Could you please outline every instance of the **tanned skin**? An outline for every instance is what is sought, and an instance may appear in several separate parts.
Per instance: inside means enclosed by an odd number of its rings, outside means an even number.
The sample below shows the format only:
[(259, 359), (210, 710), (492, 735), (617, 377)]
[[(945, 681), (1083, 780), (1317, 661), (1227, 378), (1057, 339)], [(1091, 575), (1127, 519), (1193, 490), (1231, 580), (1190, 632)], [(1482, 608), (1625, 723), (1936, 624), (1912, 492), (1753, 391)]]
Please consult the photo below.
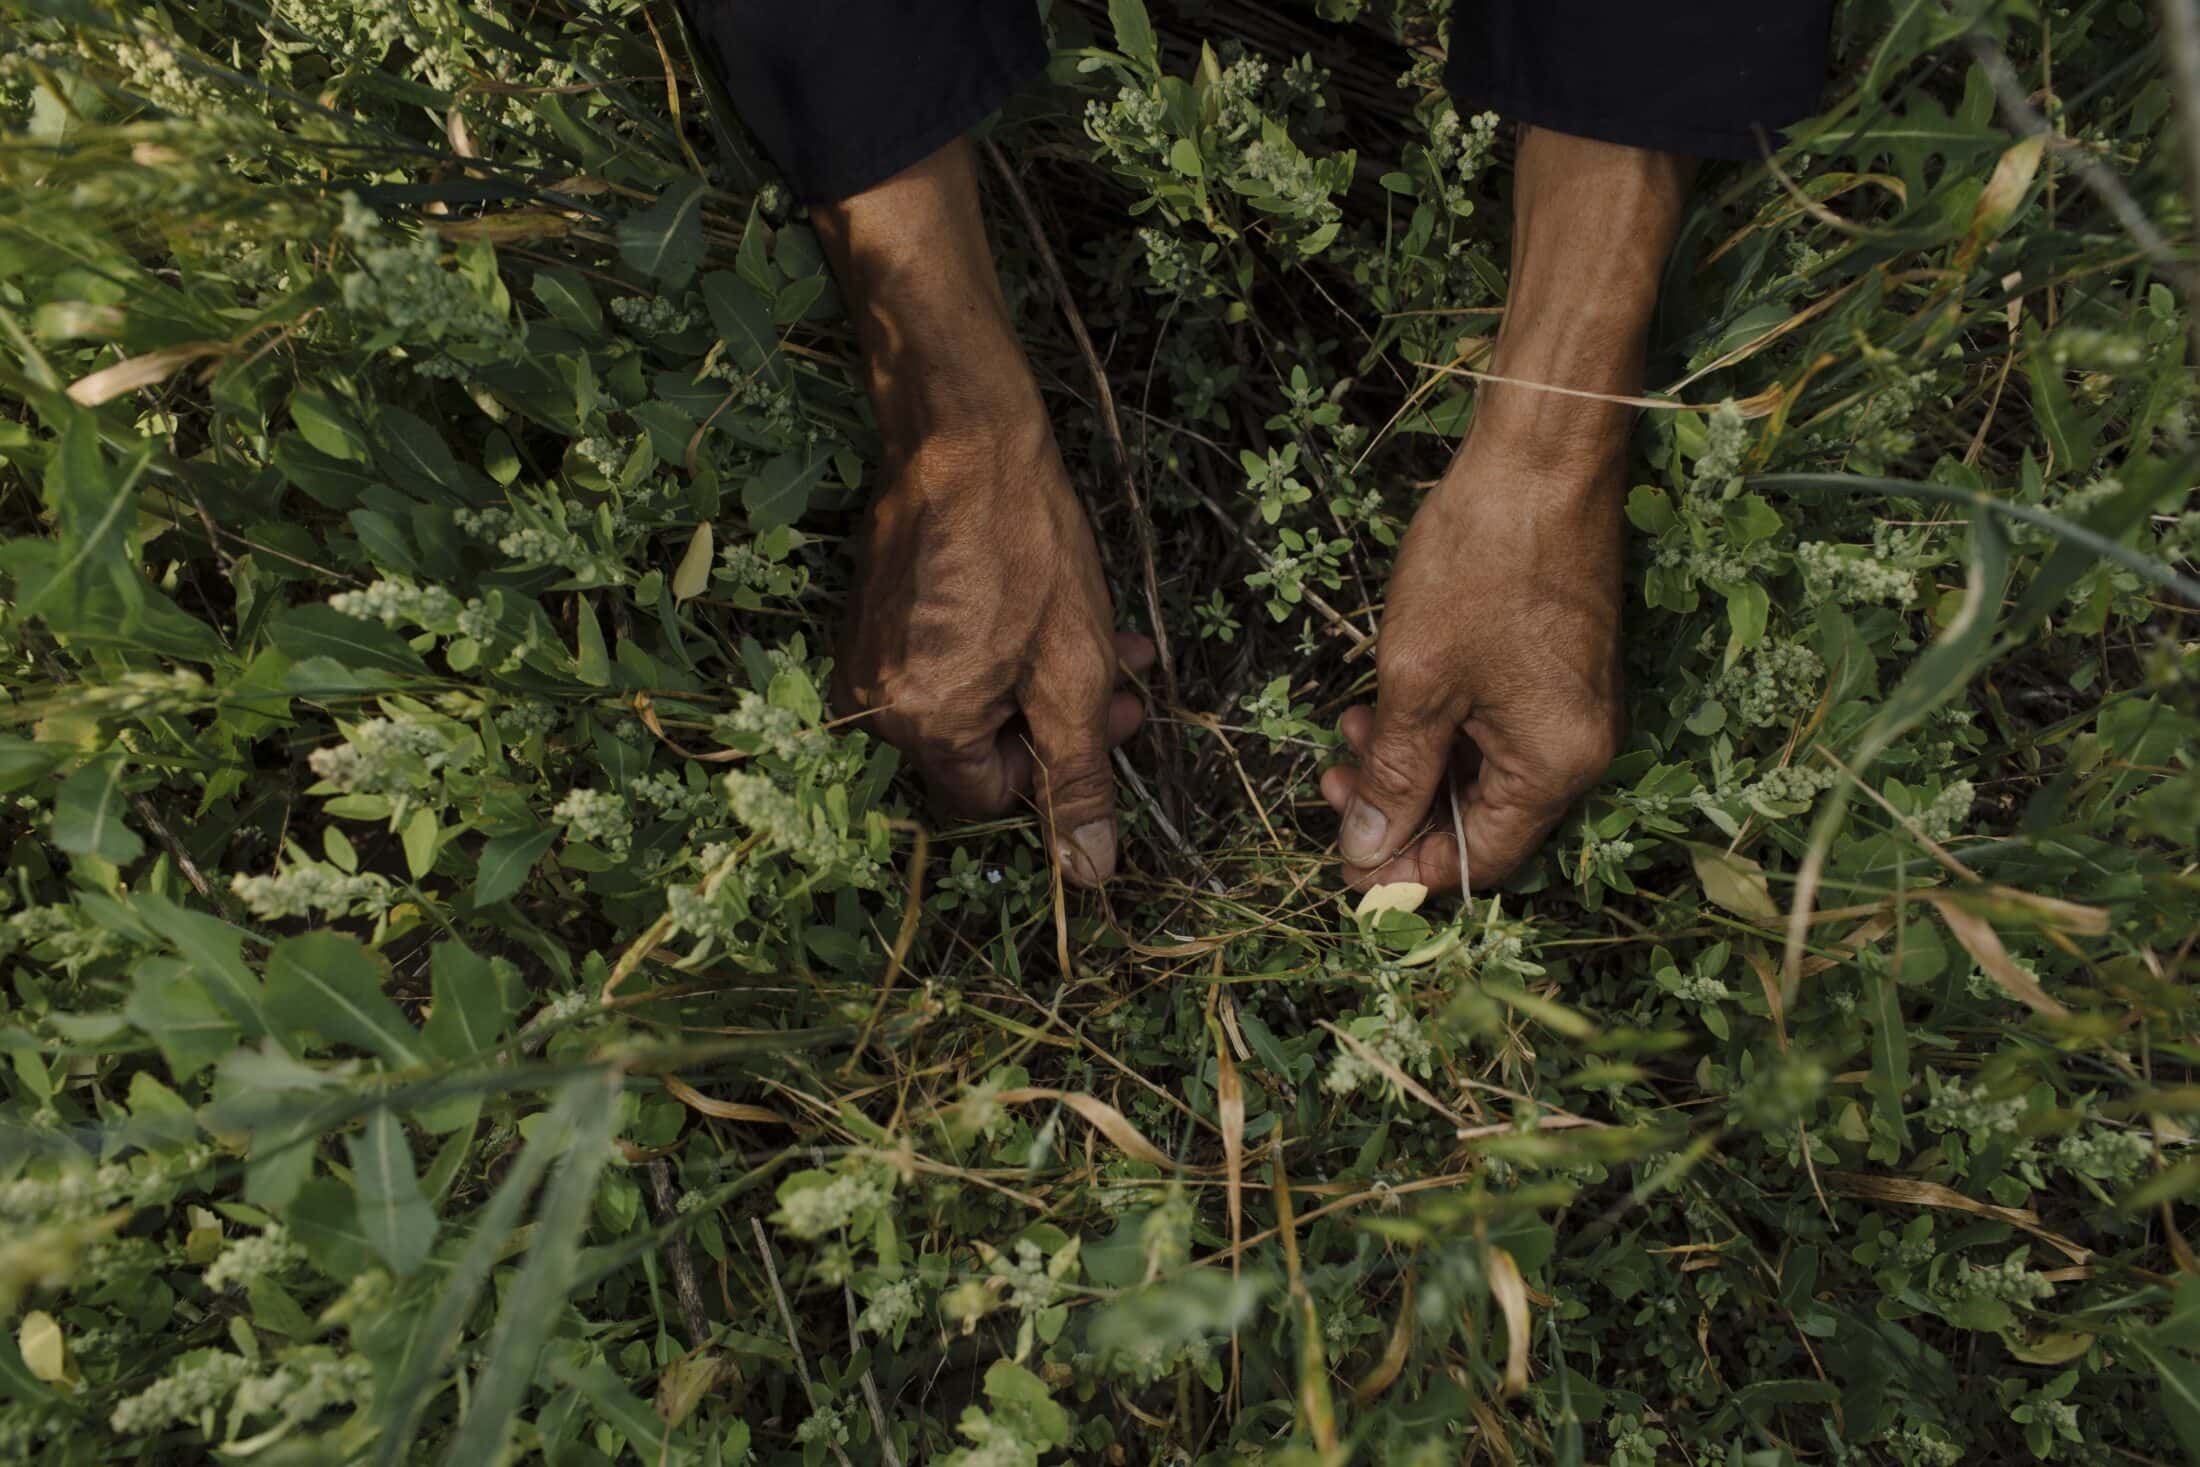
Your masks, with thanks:
[[(816, 226), (855, 316), (867, 385), (885, 441), (885, 477), (862, 538), (860, 585), (839, 660), (835, 702), (913, 759), (937, 804), (954, 815), (992, 818), (1031, 800), (1066, 879), (1090, 887), (1112, 876), (1118, 859), (1109, 750), (1136, 731), (1144, 708), (1122, 684), (1154, 658), (1148, 639), (1118, 631), (1092, 535), (1066, 473), (1024, 352), (1011, 327), (982, 220), (970, 147), (958, 141), (864, 193), (816, 211)], [(1351, 886), (1413, 879), (1438, 890), (1460, 885), (1458, 820), (1476, 885), (1513, 873), (1609, 762), (1620, 738), (1619, 626), (1623, 475), (1632, 409), (1595, 398), (1489, 383), (1449, 471), (1418, 509), (1394, 564), (1378, 641), (1376, 704), (1348, 709), (1340, 726), (1361, 764), (1327, 771), (1321, 792), (1343, 818), (1340, 846)], [(1612, 397), (1636, 394), (1658, 279), (1682, 219), (1691, 167), (1681, 158), (1528, 128), (1516, 170), (1512, 289), (1490, 370), (1497, 376)], [(1448, 811), (1454, 762), (1460, 807)]]

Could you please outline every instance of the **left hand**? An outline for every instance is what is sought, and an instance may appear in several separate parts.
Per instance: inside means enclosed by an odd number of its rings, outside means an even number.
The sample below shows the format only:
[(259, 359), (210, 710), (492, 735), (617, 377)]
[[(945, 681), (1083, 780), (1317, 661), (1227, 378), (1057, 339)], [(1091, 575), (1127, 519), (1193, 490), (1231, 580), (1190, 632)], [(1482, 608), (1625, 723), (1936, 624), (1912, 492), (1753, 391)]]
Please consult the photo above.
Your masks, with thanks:
[[(1471, 441), (1415, 516), (1395, 562), (1377, 648), (1378, 702), (1346, 711), (1340, 730), (1362, 762), (1325, 772), (1321, 793), (1344, 818), (1340, 845), (1353, 888), (1410, 880), (1441, 890), (1461, 886), (1458, 831), (1463, 830), (1471, 885), (1495, 884), (1519, 869), (1576, 798), (1595, 783), (1619, 746), (1622, 718), (1619, 654), (1621, 520), (1620, 457), (1572, 471)], [(1460, 807), (1450, 805), (1454, 767)]]
[(1468, 885), (1500, 882), (1519, 868), (1577, 797), (1599, 779), (1621, 739), (1619, 640), (1624, 469), (1648, 326), (1663, 262), (1678, 232), (1692, 166), (1683, 158), (1532, 128), (1526, 129), (1515, 175), (1513, 282), (1492, 361), (1493, 380), (1477, 392), (1473, 427), (1450, 469), (1416, 514), (1394, 565), (1377, 651), (1377, 706), (1348, 709), (1340, 730), (1363, 762), (1324, 773), (1321, 792), (1343, 817), (1340, 846), (1353, 887), (1414, 880), (1435, 889), (1460, 887), (1463, 844)]

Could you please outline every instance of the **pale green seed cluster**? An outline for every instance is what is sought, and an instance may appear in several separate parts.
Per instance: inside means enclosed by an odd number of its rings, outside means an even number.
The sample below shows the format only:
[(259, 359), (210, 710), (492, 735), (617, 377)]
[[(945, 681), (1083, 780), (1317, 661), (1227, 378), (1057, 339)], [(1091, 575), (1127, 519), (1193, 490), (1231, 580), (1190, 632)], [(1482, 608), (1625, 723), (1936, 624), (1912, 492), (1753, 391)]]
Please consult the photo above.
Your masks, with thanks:
[(841, 1173), (828, 1183), (794, 1192), (783, 1199), (776, 1220), (786, 1232), (798, 1239), (811, 1240), (846, 1228), (858, 1215), (883, 1206), (891, 1194), (882, 1177), (873, 1168)]
[(734, 708), (714, 719), (715, 732), (723, 742), (771, 754), (797, 768), (811, 767), (833, 754), (832, 736), (806, 722), (797, 711), (777, 706), (753, 690), (741, 689)]
[(1914, 596), (1915, 578), (1911, 571), (1889, 562), (1880, 554), (1860, 548), (1812, 540), (1796, 546), (1795, 560), (1812, 598), (1848, 605), (1878, 604), (1909, 605)]
[(275, 18), (296, 30), (324, 54), (366, 63), (377, 62), (400, 41), (415, 52), (426, 48), (427, 35), (408, 0), (348, 0), (336, 5), (322, 0), (274, 0), (271, 9)]
[(678, 334), (694, 324), (695, 314), (662, 297), (619, 296), (610, 301), (610, 312), (634, 334), (657, 336)]
[(123, 937), (98, 923), (76, 906), (55, 904), (23, 908), (0, 923), (0, 957), (20, 951), (34, 951), (43, 960), (74, 971), (87, 964), (126, 951)]
[(2144, 1132), (2101, 1126), (2091, 1126), (2065, 1135), (2057, 1145), (2055, 1156), (2057, 1163), (2068, 1171), (2115, 1185), (2125, 1184), (2137, 1178), (2148, 1164), (2153, 1152), (2152, 1140)]
[[(1345, 1027), (1362, 1046), (1401, 1071), (1426, 1076), (1433, 1062), (1434, 1048), (1418, 1016), (1410, 1011), (1408, 984), (1396, 971), (1378, 975), (1373, 1013), (1355, 1018)], [(1381, 1068), (1350, 1047), (1340, 1045), (1323, 1082), (1324, 1089), (1339, 1096), (1352, 1095), (1365, 1086), (1387, 1086), (1392, 1084)]]
[(786, 792), (767, 776), (736, 770), (725, 778), (731, 812), (740, 825), (766, 838), (777, 849), (805, 868), (819, 872), (852, 866), (867, 873), (873, 863), (859, 855), (853, 857), (832, 824), (821, 801), (802, 802)]
[(1692, 491), (1721, 496), (1740, 472), (1751, 442), (1747, 422), (1736, 404), (1727, 398), (1706, 419), (1704, 450), (1695, 462), (1691, 482)]
[(911, 1275), (887, 1284), (871, 1298), (858, 1318), (858, 1329), (875, 1337), (890, 1338), (921, 1312), (922, 1298), (918, 1280)]
[(1894, 1429), (1885, 1437), (1885, 1444), (1906, 1467), (1955, 1467), (1966, 1459), (1965, 1447), (1952, 1440), (1940, 1427), (1927, 1423), (1912, 1423)]
[(123, 73), (125, 88), (177, 117), (220, 111), (227, 103), (220, 83), (187, 66), (172, 41), (147, 25), (134, 39), (117, 43), (113, 58)]
[(238, 1411), (246, 1416), (277, 1415), (291, 1422), (306, 1422), (334, 1407), (361, 1403), (370, 1397), (375, 1377), (371, 1364), (361, 1357), (339, 1354), (324, 1347), (311, 1347), (286, 1354), (281, 1364), (269, 1374), (248, 1379), (238, 1387), (235, 1402)]
[(1746, 659), (1720, 675), (1714, 685), (1716, 696), (1737, 714), (1743, 723), (1758, 728), (1790, 719), (1808, 707), (1824, 674), (1823, 662), (1815, 651), (1799, 642), (1773, 641), (1759, 645)]
[(109, 1418), (110, 1427), (119, 1435), (137, 1435), (196, 1420), (209, 1413), (253, 1373), (250, 1363), (240, 1356), (214, 1350), (189, 1353), (155, 1383), (116, 1404)]
[(460, 754), (441, 728), (418, 719), (379, 717), (351, 726), (345, 743), (314, 750), (307, 759), (315, 774), (337, 792), (395, 796), (417, 793), (430, 787), (437, 772), (459, 760)]
[(31, 1224), (87, 1217), (111, 1209), (131, 1194), (138, 1182), (128, 1166), (112, 1163), (93, 1169), (73, 1167), (49, 1177), (24, 1177), (0, 1184), (0, 1217), (16, 1223)]
[(615, 856), (624, 856), (630, 847), (633, 825), (627, 802), (617, 794), (603, 790), (579, 788), (568, 792), (552, 810), (553, 818), (565, 824), (571, 837), (598, 847)]
[(1714, 976), (1699, 974), (1690, 974), (1681, 978), (1674, 990), (1675, 995), (1685, 1001), (1699, 1003), (1715, 1003), (1732, 998), (1732, 993), (1724, 981)]
[(1973, 1136), (2013, 1134), (2030, 1106), (2022, 1095), (2003, 1099), (1994, 1099), (1981, 1087), (1966, 1086), (1960, 1082), (1942, 1080), (1936, 1071), (1927, 1071), (1931, 1098), (1920, 1117), (1927, 1127), (1937, 1131), (1960, 1131)]
[(177, 713), (195, 710), (207, 701), (210, 685), (194, 670), (180, 668), (168, 670), (127, 670), (102, 683), (85, 685), (76, 694), (103, 712), (127, 714), (148, 713)]
[(306, 1258), (304, 1249), (292, 1239), (281, 1225), (275, 1223), (263, 1232), (231, 1240), (205, 1272), (204, 1281), (209, 1289), (217, 1292), (229, 1288), (248, 1288), (261, 1278), (280, 1273)]
[(1768, 819), (1784, 818), (1807, 810), (1818, 795), (1838, 778), (1837, 771), (1823, 765), (1797, 763), (1770, 769), (1740, 789), (1739, 798), (1747, 807)]
[(414, 361), (415, 370), (430, 377), (456, 377), (463, 371), (459, 364), (440, 354), (441, 348), (461, 345), (480, 348), (493, 358), (517, 357), (523, 341), (506, 312), (497, 308), (466, 276), (445, 267), (439, 239), (430, 231), (396, 244), (381, 243), (379, 220), (352, 196), (346, 196), (343, 231), (352, 241), (361, 267), (342, 276), (341, 287), (346, 308), (363, 318), (390, 326), (407, 346), (436, 349)]
[(1915, 818), (1920, 828), (1935, 841), (1946, 841), (1960, 831), (1967, 822), (1976, 798), (1975, 789), (1971, 781), (1959, 779), (1946, 786)]
[[(330, 597), (328, 605), (341, 614), (362, 620), (378, 621), (389, 628), (407, 624), (434, 630), (455, 629), (463, 606), (456, 596), (440, 586), (419, 586), (402, 577), (381, 578), (361, 590), (340, 592)], [(464, 605), (479, 606), (478, 600)]]
[(267, 921), (309, 917), (318, 912), (333, 918), (381, 914), (394, 902), (394, 890), (384, 878), (370, 873), (347, 873), (324, 863), (301, 861), (269, 875), (234, 875), (229, 890), (256, 916)]
[(1960, 1297), (1969, 1298), (1985, 1297), (2008, 1303), (2030, 1303), (2049, 1296), (2053, 1293), (2053, 1283), (2027, 1267), (2027, 1256), (2021, 1249), (1996, 1264), (1983, 1267), (1967, 1265), (1951, 1279), (1951, 1290)]

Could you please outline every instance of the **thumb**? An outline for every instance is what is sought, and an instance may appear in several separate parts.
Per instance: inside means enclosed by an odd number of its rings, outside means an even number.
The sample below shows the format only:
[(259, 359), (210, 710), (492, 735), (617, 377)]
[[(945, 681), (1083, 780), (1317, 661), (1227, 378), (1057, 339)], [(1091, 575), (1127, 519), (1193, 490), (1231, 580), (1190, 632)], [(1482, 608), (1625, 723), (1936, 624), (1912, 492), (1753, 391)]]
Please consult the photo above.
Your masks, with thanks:
[(1445, 772), (1456, 730), (1454, 722), (1438, 713), (1400, 714), (1388, 711), (1378, 700), (1374, 723), (1361, 764), (1355, 794), (1345, 813), (1338, 843), (1345, 860), (1357, 866), (1378, 867), (1419, 833)]
[(1113, 875), (1118, 854), (1114, 805), (1114, 784), (1108, 760), (1107, 719), (1109, 699), (1105, 691), (1088, 707), (1027, 707), (1026, 713), (1038, 766), (1035, 796), (1051, 849), (1066, 879), (1080, 885), (1097, 886)]

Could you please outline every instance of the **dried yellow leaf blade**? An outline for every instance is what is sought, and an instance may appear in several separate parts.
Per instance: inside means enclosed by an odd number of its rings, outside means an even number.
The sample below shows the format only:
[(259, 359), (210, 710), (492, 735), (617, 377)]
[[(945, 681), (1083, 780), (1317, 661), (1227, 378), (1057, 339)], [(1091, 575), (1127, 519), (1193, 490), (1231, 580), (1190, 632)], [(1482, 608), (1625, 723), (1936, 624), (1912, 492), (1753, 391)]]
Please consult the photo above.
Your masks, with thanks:
[(702, 1094), (675, 1077), (665, 1076), (662, 1081), (667, 1093), (699, 1113), (720, 1119), (790, 1127), (793, 1123), (777, 1112), (757, 1105), (716, 1100)]
[(1826, 1178), (1832, 1189), (1845, 1195), (1878, 1201), (1959, 1211), (2012, 1225), (2056, 1248), (2075, 1263), (2084, 1264), (2092, 1257), (2088, 1249), (2043, 1227), (2037, 1211), (1978, 1201), (1942, 1184), (1909, 1178), (1880, 1176), (1866, 1173), (1833, 1173)]
[(1363, 1409), (1381, 1397), (1399, 1377), (1407, 1360), (1414, 1335), (1415, 1278), (1408, 1272), (1398, 1313), (1383, 1354), (1374, 1367), (1354, 1388), (1354, 1406)]
[(1488, 1250), (1488, 1269), (1492, 1295), (1505, 1319), (1508, 1339), (1507, 1359), (1503, 1380), (1503, 1394), (1510, 1397), (1524, 1393), (1528, 1383), (1528, 1362), (1530, 1335), (1530, 1315), (1526, 1284), (1515, 1259), (1503, 1248), (1493, 1247)]
[(1946, 895), (1935, 895), (1928, 898), (1950, 930), (1983, 971), (2013, 997), (2039, 1013), (2057, 1017), (2068, 1016), (2069, 1008), (2045, 992), (2034, 978), (2015, 963), (1989, 922)]
[(708, 520), (697, 525), (672, 579), (672, 590), (676, 601), (683, 602), (698, 595), (707, 587), (715, 554), (713, 526)]
[(130, 358), (88, 374), (69, 386), (66, 396), (83, 406), (99, 406), (129, 392), (159, 383), (184, 366), (203, 357), (226, 354), (227, 347), (218, 342), (196, 342), (165, 348)]
[(1118, 1109), (1088, 1094), (1037, 1087), (1025, 1087), (1001, 1091), (994, 1098), (998, 1103), (1011, 1104), (1049, 1100), (1069, 1107), (1127, 1156), (1169, 1171), (1177, 1170), (1176, 1164), (1148, 1140)]

